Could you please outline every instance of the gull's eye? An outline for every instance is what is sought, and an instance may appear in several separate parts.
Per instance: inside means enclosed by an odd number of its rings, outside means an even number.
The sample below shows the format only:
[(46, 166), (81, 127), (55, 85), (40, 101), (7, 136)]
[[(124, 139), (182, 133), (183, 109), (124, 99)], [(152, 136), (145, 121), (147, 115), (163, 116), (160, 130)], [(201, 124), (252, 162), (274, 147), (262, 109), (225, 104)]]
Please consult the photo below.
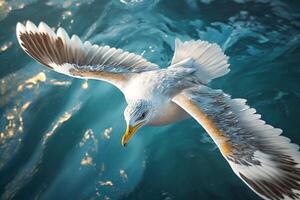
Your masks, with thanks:
[(141, 118), (145, 118), (146, 114), (145, 111), (141, 116)]
[(146, 116), (147, 112), (143, 112), (142, 115), (136, 120), (143, 120)]

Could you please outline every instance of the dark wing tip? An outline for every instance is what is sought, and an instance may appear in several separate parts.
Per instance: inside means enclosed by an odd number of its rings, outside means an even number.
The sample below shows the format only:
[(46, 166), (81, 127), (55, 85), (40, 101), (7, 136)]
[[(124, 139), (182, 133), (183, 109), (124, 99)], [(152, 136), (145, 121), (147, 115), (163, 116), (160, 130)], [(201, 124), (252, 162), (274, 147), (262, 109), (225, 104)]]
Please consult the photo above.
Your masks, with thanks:
[(51, 63), (60, 64), (64, 63), (64, 58), (62, 57), (64, 49), (64, 44), (61, 38), (56, 36), (56, 35), (49, 26), (42, 22), (40, 23), (38, 27), (31, 22), (27, 20), (25, 27), (22, 23), (18, 22), (16, 26), (16, 33), (18, 41), (23, 50), (33, 58), (37, 61), (46, 66), (53, 69), (49, 64)]
[(286, 175), (282, 177), (278, 177), (269, 179), (260, 178), (262, 179), (252, 179), (243, 174), (244, 173), (239, 172), (240, 178), (246, 182), (248, 186), (260, 196), (265, 199), (275, 200), (279, 200), (288, 199), (296, 200), (300, 199), (300, 192), (299, 177), (291, 175)]

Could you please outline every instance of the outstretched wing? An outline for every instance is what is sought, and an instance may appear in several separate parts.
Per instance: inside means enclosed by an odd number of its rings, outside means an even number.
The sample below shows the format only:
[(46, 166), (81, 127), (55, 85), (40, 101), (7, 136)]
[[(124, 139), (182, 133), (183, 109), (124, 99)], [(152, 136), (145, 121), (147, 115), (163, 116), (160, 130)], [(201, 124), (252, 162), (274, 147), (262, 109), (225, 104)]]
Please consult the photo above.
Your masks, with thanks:
[(24, 51), (37, 61), (51, 69), (57, 72), (71, 76), (84, 78), (97, 79), (107, 81), (115, 85), (121, 89), (128, 78), (129, 73), (138, 73), (146, 71), (159, 69), (157, 65), (149, 62), (141, 56), (118, 49), (107, 46), (103, 46), (93, 45), (87, 41), (83, 43), (76, 34), (70, 38), (63, 28), (58, 28), (56, 33), (44, 23), (42, 21), (37, 28), (32, 22), (27, 21), (26, 26), (18, 22), (16, 30), (18, 40)]
[(260, 119), (260, 115), (255, 113), (255, 109), (251, 108), (245, 104), (246, 100), (242, 99), (231, 99), (230, 96), (224, 93), (220, 90), (214, 90), (204, 86), (200, 86), (193, 88), (187, 89), (174, 97), (173, 101), (184, 109), (202, 125), (215, 142), (237, 176), (239, 176), (248, 186), (260, 196), (265, 199), (279, 200), (280, 199), (300, 199), (300, 156), (298, 145), (290, 143), (289, 139), (280, 135), (283, 130), (274, 128)]

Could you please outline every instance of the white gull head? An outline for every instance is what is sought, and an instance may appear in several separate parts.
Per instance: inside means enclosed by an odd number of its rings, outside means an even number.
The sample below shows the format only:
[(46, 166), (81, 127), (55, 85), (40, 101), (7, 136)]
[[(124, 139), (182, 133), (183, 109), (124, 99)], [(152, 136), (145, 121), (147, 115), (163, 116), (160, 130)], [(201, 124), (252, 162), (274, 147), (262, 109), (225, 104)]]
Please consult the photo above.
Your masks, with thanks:
[(155, 106), (154, 105), (151, 101), (142, 99), (137, 99), (139, 100), (132, 101), (128, 103), (128, 105), (124, 111), (124, 117), (126, 121), (127, 125), (127, 128), (122, 139), (122, 145), (125, 146), (126, 144), (130, 139), (136, 132), (136, 131), (144, 125), (148, 124), (151, 120), (154, 115), (155, 110)]

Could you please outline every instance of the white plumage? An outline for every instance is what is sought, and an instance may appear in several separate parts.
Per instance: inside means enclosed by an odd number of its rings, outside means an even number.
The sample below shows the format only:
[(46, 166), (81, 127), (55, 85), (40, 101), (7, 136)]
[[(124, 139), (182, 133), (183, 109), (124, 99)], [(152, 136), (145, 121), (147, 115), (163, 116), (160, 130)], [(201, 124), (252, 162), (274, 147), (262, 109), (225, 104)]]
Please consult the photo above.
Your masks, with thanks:
[(113, 84), (123, 92), (128, 105), (124, 112), (125, 119), (127, 123), (127, 130), (121, 141), (124, 145), (142, 125), (159, 125), (166, 124), (190, 117), (195, 118), (205, 129), (215, 142), (235, 173), (239, 177), (255, 192), (264, 199), (300, 199), (300, 161), (299, 146), (291, 143), (289, 139), (280, 135), (283, 130), (274, 128), (260, 119), (261, 115), (257, 114), (255, 109), (249, 107), (244, 99), (233, 99), (222, 91), (209, 88), (206, 84), (213, 79), (224, 75), (229, 72), (228, 58), (217, 44), (213, 44), (203, 41), (194, 41), (182, 42), (177, 38), (175, 42), (175, 50), (171, 65), (165, 69), (161, 69), (156, 65), (146, 60), (142, 56), (106, 46), (94, 45), (87, 41), (83, 43), (76, 34), (70, 38), (63, 28), (59, 28), (56, 33), (42, 21), (37, 28), (33, 23), (28, 21), (25, 26), (19, 22), (16, 29), (18, 41), (25, 52), (40, 63), (57, 72), (79, 78), (104, 80)]

